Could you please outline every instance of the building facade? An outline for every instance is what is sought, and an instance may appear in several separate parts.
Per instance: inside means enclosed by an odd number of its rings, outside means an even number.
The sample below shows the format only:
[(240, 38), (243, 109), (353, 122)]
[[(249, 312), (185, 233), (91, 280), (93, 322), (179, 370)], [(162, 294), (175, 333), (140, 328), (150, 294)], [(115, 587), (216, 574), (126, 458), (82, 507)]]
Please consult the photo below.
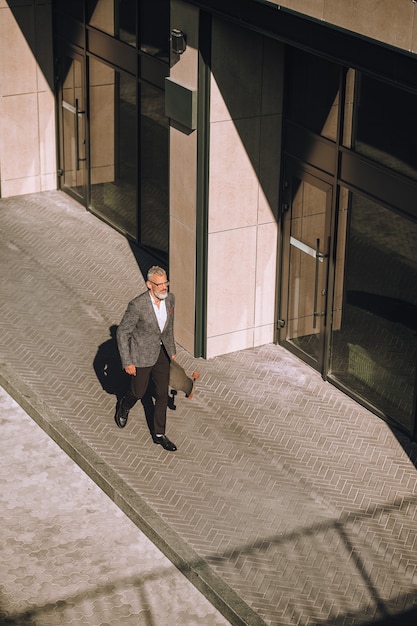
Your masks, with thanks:
[(76, 1), (0, 0), (0, 180), (2, 197), (58, 188), (70, 193), (84, 207), (148, 250), (168, 266), (172, 288), (177, 295), (176, 338), (190, 353), (205, 358), (275, 342), (282, 345), (315, 368), (327, 380), (415, 438), (417, 374), (417, 4), (412, 0), (350, 0), (289, 0), (282, 2), (258, 0), (80, 0)]

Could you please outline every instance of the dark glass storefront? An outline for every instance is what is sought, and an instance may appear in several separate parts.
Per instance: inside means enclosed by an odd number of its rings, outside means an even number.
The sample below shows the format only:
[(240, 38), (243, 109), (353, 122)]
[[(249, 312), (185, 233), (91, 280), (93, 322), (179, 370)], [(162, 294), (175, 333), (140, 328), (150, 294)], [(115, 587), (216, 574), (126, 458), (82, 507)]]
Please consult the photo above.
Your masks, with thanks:
[(413, 428), (417, 351), (417, 224), (389, 210), (383, 206), (357, 193), (350, 193), (348, 212), (350, 216), (346, 249), (344, 294), (341, 318), (333, 332), (330, 371), (334, 377), (380, 410), (400, 423), (411, 433)]
[(300, 51), (289, 50), (287, 66), (287, 106), (285, 128), (284, 163), (285, 167), (282, 221), (283, 232), (280, 313), (281, 323), (280, 342), (321, 372), (323, 376), (385, 418), (397, 424), (414, 438), (416, 434), (417, 311), (417, 211), (415, 121), (417, 94)]
[[(295, 45), (286, 47), (281, 230), (282, 238), (278, 310), (279, 342), (321, 372), (322, 376), (416, 438), (417, 318), (417, 158), (416, 130), (417, 90), (380, 75), (377, 70), (386, 51), (368, 49), (369, 73), (362, 67), (364, 55), (359, 54), (364, 42), (346, 48), (357, 62), (357, 70), (335, 60), (341, 49), (334, 37), (334, 49), (321, 56), (295, 48), (301, 22), (291, 15), (283, 15), (280, 24), (287, 20)], [(168, 122), (164, 113), (164, 79), (169, 73), (169, 2), (162, 0), (131, 2), (90, 0), (87, 4), (55, 2), (55, 36), (59, 70), (60, 154), (61, 186), (84, 203), (87, 208), (141, 244), (167, 256), (169, 211), (168, 182)], [(317, 36), (317, 48), (326, 41)], [(404, 62), (402, 80), (408, 76)]]
[(164, 259), (168, 257), (169, 224), (168, 167), (169, 126), (164, 111), (164, 78), (169, 75), (169, 1), (88, 0), (75, 3), (55, 1), (54, 6), (54, 30), (58, 87), (60, 185), (90, 210), (136, 242), (151, 249)]

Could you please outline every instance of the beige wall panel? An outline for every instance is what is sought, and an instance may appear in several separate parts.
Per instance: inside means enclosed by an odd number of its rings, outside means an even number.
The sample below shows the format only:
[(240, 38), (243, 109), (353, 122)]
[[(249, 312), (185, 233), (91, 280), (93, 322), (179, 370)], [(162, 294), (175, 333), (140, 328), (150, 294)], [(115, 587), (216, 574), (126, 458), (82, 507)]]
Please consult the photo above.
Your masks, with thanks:
[[(197, 280), (195, 264), (196, 244), (196, 199), (197, 165), (197, 133), (185, 131), (172, 124), (170, 130), (170, 276), (172, 290), (176, 297), (175, 336), (177, 343), (190, 352), (194, 353), (195, 313), (195, 285)], [(199, 10), (180, 0), (172, 0), (171, 5), (171, 28), (178, 28), (185, 33), (187, 48), (181, 56), (172, 55), (171, 79), (191, 89), (197, 89), (198, 81), (198, 52)]]
[(264, 38), (263, 45), (262, 93), (261, 115), (271, 115), (282, 114), (283, 110), (283, 92), (284, 70), (284, 45), (272, 39)]
[(196, 217), (196, 178), (197, 174), (196, 170), (197, 166), (196, 151), (197, 133), (187, 134), (171, 126), (170, 137), (170, 212), (172, 216), (185, 224), (190, 228), (195, 229)]
[(276, 292), (276, 264), (277, 248), (278, 226), (276, 222), (271, 223), (258, 226), (257, 235), (256, 268), (255, 307), (255, 327), (274, 323), (275, 314)]
[[(36, 62), (30, 46), (34, 49), (34, 40), (35, 34), (32, 7), (14, 8), (14, 14), (8, 9), (0, 9), (0, 40), (1, 44), (0, 65), (0, 91), (2, 96), (35, 92), (37, 88)], [(17, 21), (13, 14), (17, 15)]]
[(52, 25), (52, 13), (51, 2), (43, 4), (37, 3), (35, 12), (36, 20), (36, 30), (37, 34), (36, 43), (37, 77), (38, 90), (45, 90), (52, 91), (54, 83), (54, 69)]
[[(230, 24), (214, 21), (210, 145), (208, 301), (208, 357), (273, 341), (274, 335), (277, 235), (283, 92), (283, 46), (278, 43)], [(241, 283), (223, 285), (219, 277), (227, 274), (241, 277)], [(239, 302), (237, 311), (232, 302)]]
[(372, 38), (383, 41), (389, 44), (406, 49), (410, 49), (412, 41), (412, 26), (415, 7), (411, 1), (377, 0), (351, 0), (347, 3), (343, 0), (325, 0), (323, 19), (329, 22)]
[(40, 181), (40, 191), (48, 191), (57, 189), (57, 183), (56, 176), (57, 178), (56, 172), (52, 172), (54, 173), (45, 174), (41, 174)]
[(329, 23), (403, 49), (417, 52), (417, 28), (415, 24), (416, 10), (416, 4), (410, 0), (361, 0), (301, 0), (271, 0), (271, 2), (280, 6)]
[(263, 345), (270, 343), (274, 343), (275, 339), (275, 325), (273, 324), (263, 326), (259, 327), (255, 327), (254, 332), (253, 346), (255, 347)]
[(170, 288), (175, 295), (176, 299), (175, 322), (175, 337), (177, 342), (188, 351), (193, 352), (194, 340), (195, 291), (194, 286), (194, 281), (188, 279), (195, 275), (195, 232), (179, 221), (171, 218), (170, 227)]
[(259, 115), (261, 111), (262, 68), (263, 48), (263, 42), (260, 36), (248, 30), (241, 29), (233, 24), (213, 19), (212, 55), (211, 108), (211, 121), (218, 121), (251, 117)]
[(40, 157), (40, 170), (42, 175), (47, 175), (56, 172), (56, 160), (55, 137), (55, 103), (53, 93), (49, 92), (42, 92), (38, 94), (39, 112), (39, 135), (40, 143), (39, 147)]
[[(39, 2), (35, 13), (33, 2), (14, 3), (13, 9), (8, 8), (10, 3), (0, 0), (0, 39), (1, 43), (0, 66), (0, 126), (1, 148), (0, 166), (1, 176), (1, 196), (6, 197), (56, 188), (55, 102), (51, 89), (53, 83), (53, 66), (51, 20), (51, 1)], [(38, 40), (34, 39), (37, 32)]]
[(175, 1), (171, 3), (171, 29), (177, 28), (184, 33), (186, 41), (186, 51), (179, 57), (173, 59), (174, 64), (169, 76), (181, 84), (191, 89), (197, 89), (198, 77), (198, 24), (199, 10), (181, 1)]
[(34, 177), (29, 177), (17, 179), (2, 181), (1, 186), (2, 197), (6, 198), (8, 197), (22, 195), (32, 193), (37, 193), (42, 191), (41, 186), (41, 180), (39, 176)]
[(227, 229), (239, 228), (256, 224), (258, 203), (258, 183), (259, 151), (260, 123), (259, 117), (244, 120), (212, 124), (211, 129), (210, 157), (209, 210), (209, 232), (215, 232)]
[[(271, 0), (272, 3), (304, 14), (319, 19), (323, 19), (323, 15), (325, 0)], [(333, 0), (333, 2), (337, 2), (340, 0)]]
[(207, 333), (209, 337), (252, 328), (254, 324), (255, 294), (255, 268), (257, 227), (249, 227), (209, 235), (208, 254), (208, 325)]
[(267, 223), (277, 220), (278, 211), (281, 158), (282, 124), (282, 114), (265, 116), (261, 118), (260, 143), (259, 191), (258, 212), (258, 223)]
[(189, 352), (190, 354), (194, 354), (194, 334), (193, 329), (185, 328), (181, 323), (180, 317), (179, 322), (175, 322), (175, 339), (177, 346), (180, 346)]
[(207, 358), (212, 358), (218, 355), (225, 354), (253, 347), (254, 341), (253, 337), (254, 333), (253, 329), (249, 329), (247, 330), (239, 331), (215, 337), (209, 337), (207, 341)]
[(36, 176), (40, 174), (39, 151), (38, 116), (37, 93), (2, 98), (1, 107), (0, 126), (1, 130), (0, 135), (2, 139), (1, 162), (1, 176), (3, 181)]

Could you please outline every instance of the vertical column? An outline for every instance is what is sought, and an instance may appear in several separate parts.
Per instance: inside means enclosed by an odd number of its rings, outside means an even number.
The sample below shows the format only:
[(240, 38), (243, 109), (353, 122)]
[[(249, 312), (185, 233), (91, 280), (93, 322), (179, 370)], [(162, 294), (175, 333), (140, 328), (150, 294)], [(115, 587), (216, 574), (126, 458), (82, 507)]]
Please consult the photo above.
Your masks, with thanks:
[[(188, 129), (171, 120), (170, 134), (170, 277), (172, 290), (177, 297), (176, 314), (176, 326), (175, 333), (177, 342), (193, 354), (194, 351), (195, 297), (196, 271), (196, 205), (197, 183), (197, 131)], [(179, 0), (174, 0), (171, 4), (171, 28), (180, 29), (186, 36), (186, 51), (174, 59), (175, 63), (171, 68), (170, 79), (191, 90), (196, 90), (198, 81), (198, 38), (199, 12), (197, 8)]]
[(277, 221), (282, 115), (283, 50), (281, 45), (258, 34), (222, 20), (213, 19), (210, 136), (210, 171), (209, 196), (207, 353), (209, 357), (274, 341), (275, 296), (277, 255)]
[(22, 6), (8, 6), (8, 3), (0, 2), (0, 40), (2, 44), (0, 61), (0, 196), (6, 197), (56, 188), (55, 119), (55, 103), (53, 89), (53, 67), (51, 2), (37, 3), (33, 1)]

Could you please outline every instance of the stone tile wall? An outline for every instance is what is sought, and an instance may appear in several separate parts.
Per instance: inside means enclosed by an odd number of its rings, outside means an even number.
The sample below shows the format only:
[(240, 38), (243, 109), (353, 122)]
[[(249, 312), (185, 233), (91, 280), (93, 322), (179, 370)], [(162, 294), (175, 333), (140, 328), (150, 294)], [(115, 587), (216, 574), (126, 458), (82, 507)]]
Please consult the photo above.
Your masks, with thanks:
[(52, 43), (51, 2), (10, 2), (0, 0), (0, 39), (1, 43), (0, 66), (0, 196), (5, 197), (47, 190), (56, 189), (55, 105), (53, 91), (53, 66)]

